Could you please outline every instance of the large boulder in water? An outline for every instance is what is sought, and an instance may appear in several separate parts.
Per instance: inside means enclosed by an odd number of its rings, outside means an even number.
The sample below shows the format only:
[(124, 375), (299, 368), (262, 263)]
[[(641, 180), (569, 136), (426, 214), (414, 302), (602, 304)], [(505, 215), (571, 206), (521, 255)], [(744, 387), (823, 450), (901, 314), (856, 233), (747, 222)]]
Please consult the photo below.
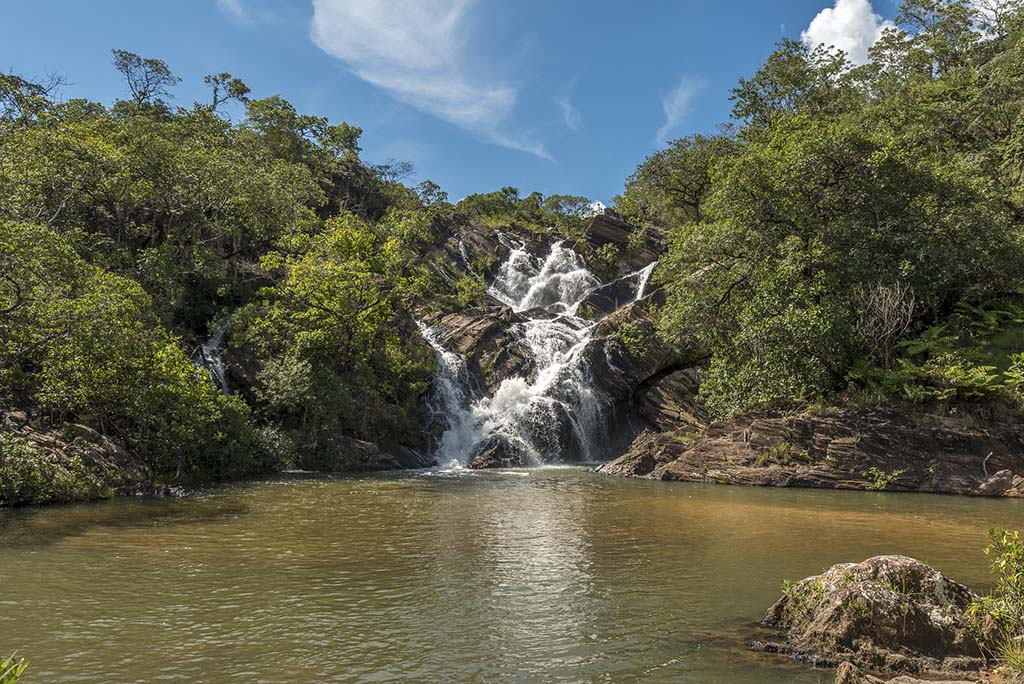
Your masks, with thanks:
[(968, 625), (967, 611), (976, 597), (970, 590), (927, 565), (906, 556), (878, 556), (859, 563), (836, 564), (822, 574), (802, 580), (787, 589), (784, 596), (767, 611), (763, 625), (781, 632), (782, 642), (755, 642), (754, 648), (785, 653), (820, 664), (835, 664), (844, 662), (879, 671), (905, 673), (931, 673), (980, 670), (985, 664), (982, 649)]

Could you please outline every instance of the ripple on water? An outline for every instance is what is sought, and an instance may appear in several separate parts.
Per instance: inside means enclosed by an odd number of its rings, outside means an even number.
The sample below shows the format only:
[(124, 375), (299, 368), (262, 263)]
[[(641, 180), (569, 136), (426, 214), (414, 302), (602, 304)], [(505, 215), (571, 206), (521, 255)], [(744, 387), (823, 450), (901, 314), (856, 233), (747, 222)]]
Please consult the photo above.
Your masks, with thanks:
[(457, 470), (359, 477), (321, 478), (299, 476), (219, 488), (182, 501), (127, 501), (0, 513), (0, 529), (10, 540), (0, 572), (0, 644), (28, 656), (39, 681), (124, 682), (179, 681), (300, 682), (425, 681), (492, 682), (546, 681), (747, 683), (831, 681), (828, 674), (741, 651), (752, 625), (777, 595), (781, 579), (797, 579), (834, 564), (884, 552), (913, 554), (970, 583), (985, 581), (984, 530), (993, 525), (1021, 526), (1021, 502), (859, 493), (764, 490), (617, 480), (570, 467), (488, 472)]

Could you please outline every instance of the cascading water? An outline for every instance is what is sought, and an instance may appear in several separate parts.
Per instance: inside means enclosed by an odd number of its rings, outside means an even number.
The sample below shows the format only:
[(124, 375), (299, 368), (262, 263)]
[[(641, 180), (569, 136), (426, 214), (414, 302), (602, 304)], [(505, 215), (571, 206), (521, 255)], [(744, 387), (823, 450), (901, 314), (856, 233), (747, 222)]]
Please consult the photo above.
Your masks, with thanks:
[[(512, 331), (534, 358), (536, 372), (533, 378), (507, 377), (490, 396), (475, 396), (469, 388), (465, 359), (441, 346), (434, 330), (422, 325), (420, 330), (437, 355), (439, 368), (434, 385), (433, 409), (445, 427), (436, 452), (439, 462), (465, 466), (478, 454), (489, 449), (499, 449), (504, 462), (532, 465), (567, 460), (594, 460), (602, 455), (607, 436), (606, 414), (609, 408), (607, 399), (596, 389), (583, 353), (597, 324), (576, 315), (580, 303), (602, 283), (589, 271), (580, 256), (562, 242), (555, 242), (544, 260), (529, 253), (521, 243), (499, 234), (509, 253), (487, 292), (528, 319), (515, 325)], [(635, 283), (635, 299), (641, 298), (655, 263), (646, 268), (627, 277)]]
[(206, 369), (213, 377), (224, 395), (230, 395), (230, 389), (228, 383), (226, 371), (222, 356), (224, 345), (224, 336), (231, 319), (220, 325), (213, 335), (201, 344), (198, 353), (198, 365)]

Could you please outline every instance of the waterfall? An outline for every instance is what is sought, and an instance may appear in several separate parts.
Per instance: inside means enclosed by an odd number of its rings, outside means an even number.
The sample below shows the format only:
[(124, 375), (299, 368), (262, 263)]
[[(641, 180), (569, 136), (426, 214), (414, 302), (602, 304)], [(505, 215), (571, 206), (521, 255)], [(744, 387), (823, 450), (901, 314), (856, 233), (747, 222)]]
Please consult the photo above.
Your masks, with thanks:
[(226, 371), (222, 356), (224, 348), (224, 337), (231, 320), (230, 318), (218, 327), (214, 334), (200, 345), (199, 352), (198, 364), (211, 374), (224, 395), (230, 395), (230, 390), (227, 379)]
[[(595, 460), (603, 455), (608, 440), (607, 427), (608, 400), (595, 387), (584, 353), (597, 323), (575, 315), (582, 300), (602, 285), (577, 254), (562, 241), (554, 243), (544, 259), (530, 254), (522, 243), (500, 233), (498, 238), (510, 250), (487, 292), (526, 318), (510, 330), (535, 360), (536, 373), (533, 379), (507, 377), (490, 396), (475, 396), (469, 388), (465, 359), (443, 348), (435, 331), (421, 324), (421, 333), (436, 353), (439, 368), (434, 383), (433, 410), (445, 428), (436, 452), (438, 462), (464, 466), (483, 450), (498, 449), (506, 461), (530, 465), (570, 460)], [(654, 264), (626, 277), (636, 280), (636, 299), (642, 298)]]

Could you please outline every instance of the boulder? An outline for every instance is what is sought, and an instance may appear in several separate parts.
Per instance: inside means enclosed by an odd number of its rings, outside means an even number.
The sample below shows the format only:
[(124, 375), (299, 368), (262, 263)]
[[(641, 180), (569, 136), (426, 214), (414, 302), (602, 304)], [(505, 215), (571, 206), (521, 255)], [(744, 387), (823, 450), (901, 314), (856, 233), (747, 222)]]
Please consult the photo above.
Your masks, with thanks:
[(524, 450), (518, 447), (510, 440), (504, 437), (496, 435), (484, 441), (476, 450), (469, 463), (470, 469), (482, 469), (520, 467), (530, 465), (530, 460)]
[(786, 653), (821, 665), (849, 662), (858, 667), (893, 673), (940, 673), (978, 671), (986, 664), (981, 647), (968, 626), (967, 610), (976, 597), (970, 590), (927, 565), (907, 556), (876, 556), (863, 562), (836, 564), (820, 575), (805, 579), (789, 587), (784, 594), (766, 613), (763, 625), (778, 632), (783, 641), (755, 644), (758, 648)]

